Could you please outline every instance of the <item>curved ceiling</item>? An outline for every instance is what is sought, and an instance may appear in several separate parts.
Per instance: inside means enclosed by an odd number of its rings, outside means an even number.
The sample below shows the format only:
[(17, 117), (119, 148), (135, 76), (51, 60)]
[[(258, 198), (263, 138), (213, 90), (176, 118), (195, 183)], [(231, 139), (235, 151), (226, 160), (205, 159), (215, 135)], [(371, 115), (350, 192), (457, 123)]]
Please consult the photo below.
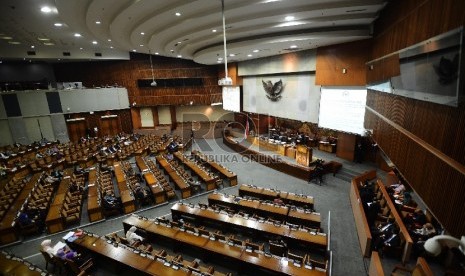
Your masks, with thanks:
[[(202, 64), (214, 64), (223, 62), (223, 31), (221, 5), (221, 0), (81, 0), (77, 1), (63, 0), (2, 0), (0, 15), (0, 58), (24, 58), (27, 51), (33, 49), (36, 53), (36, 58), (54, 58), (63, 57), (64, 52), (69, 52), (68, 59), (95, 58), (95, 53), (101, 53), (101, 58), (127, 58), (129, 51), (148, 53), (150, 51), (159, 55), (189, 59)], [(379, 12), (385, 5), (386, 1), (378, 0), (225, 0), (225, 15), (228, 61), (241, 61), (289, 52), (315, 48), (327, 45), (369, 38), (371, 34), (372, 24)], [(40, 12), (45, 5), (51, 9), (48, 13)]]

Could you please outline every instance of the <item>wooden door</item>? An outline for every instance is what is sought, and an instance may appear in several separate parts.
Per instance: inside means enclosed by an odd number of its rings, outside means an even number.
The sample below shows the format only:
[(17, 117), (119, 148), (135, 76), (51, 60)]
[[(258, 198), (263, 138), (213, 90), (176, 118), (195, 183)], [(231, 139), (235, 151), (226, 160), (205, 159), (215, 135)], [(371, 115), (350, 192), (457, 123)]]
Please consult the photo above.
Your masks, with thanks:
[(87, 134), (87, 125), (86, 121), (82, 120), (84, 121), (77, 121), (67, 122), (68, 132), (70, 141), (74, 142), (78, 142), (80, 138), (86, 136)]
[(121, 129), (119, 121), (117, 117), (115, 118), (108, 118), (102, 119), (100, 123), (101, 129), (100, 128), (101, 134), (102, 135), (106, 135), (113, 136), (121, 132)]

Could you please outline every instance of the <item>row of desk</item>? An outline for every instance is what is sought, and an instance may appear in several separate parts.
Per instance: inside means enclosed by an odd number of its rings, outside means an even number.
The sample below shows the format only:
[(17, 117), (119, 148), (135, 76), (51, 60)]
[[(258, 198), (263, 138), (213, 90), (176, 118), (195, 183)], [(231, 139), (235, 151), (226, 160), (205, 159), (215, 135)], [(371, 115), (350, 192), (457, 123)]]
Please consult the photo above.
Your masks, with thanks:
[(241, 211), (265, 217), (270, 217), (281, 221), (285, 221), (294, 224), (310, 227), (320, 228), (321, 222), (320, 214), (301, 210), (298, 208), (295, 209), (280, 205), (265, 203), (259, 200), (252, 200), (234, 196), (222, 194), (214, 192), (208, 196), (208, 201), (209, 205), (219, 205), (228, 207), (236, 211)]
[(114, 171), (122, 203), (124, 212), (126, 214), (134, 212), (136, 209), (135, 200), (131, 190), (128, 187), (126, 181), (126, 177), (120, 162), (118, 162), (114, 164)]
[(171, 181), (175, 184), (176, 188), (180, 190), (181, 191), (181, 195), (182, 199), (190, 197), (192, 194), (192, 189), (190, 185), (178, 174), (176, 170), (173, 169), (169, 163), (163, 156), (159, 155), (156, 158), (157, 161), (163, 169), (168, 175), (170, 180)]
[(154, 198), (155, 204), (159, 204), (164, 202), (167, 200), (165, 191), (164, 191), (163, 187), (159, 184), (157, 179), (154, 174), (150, 171), (147, 171), (143, 173), (143, 175), (147, 185), (150, 189)]
[(5, 244), (13, 242), (19, 239), (18, 231), (16, 231), (15, 222), (16, 217), (17, 213), (20, 209), (34, 187), (39, 180), (42, 173), (35, 173), (23, 188), (18, 196), (14, 201), (8, 210), (7, 214), (3, 218), (0, 222), (0, 244)]
[(45, 222), (48, 233), (55, 233), (61, 231), (65, 228), (65, 224), (62, 217), (61, 212), (68, 188), (70, 181), (70, 177), (72, 174), (72, 170), (66, 169), (64, 174), (54, 198), (49, 208), (47, 216)]
[(93, 168), (89, 170), (88, 179), (88, 189), (87, 208), (89, 220), (91, 222), (102, 220), (104, 218), (103, 215), (102, 208), (100, 204), (99, 196), (97, 178), (98, 180), (97, 171), (95, 168)]
[(216, 180), (206, 172), (199, 167), (196, 163), (192, 161), (183, 154), (178, 151), (173, 154), (176, 159), (180, 162), (185, 165), (200, 179), (205, 183), (207, 191), (212, 190), (216, 188)]
[(199, 252), (207, 258), (211, 257), (214, 258), (218, 257), (227, 259), (229, 264), (241, 269), (245, 270), (249, 269), (263, 273), (275, 275), (326, 275), (326, 272), (315, 269), (310, 269), (304, 266), (298, 267), (284, 257), (268, 256), (262, 253), (253, 251), (249, 252), (242, 247), (232, 245), (218, 240), (188, 232), (175, 227), (164, 225), (152, 220), (145, 220), (135, 216), (131, 216), (123, 221), (125, 231), (132, 226), (145, 230), (152, 240), (157, 240), (161, 239), (167, 241), (171, 245), (184, 248), (189, 247), (194, 248), (196, 252)]
[(252, 185), (242, 184), (239, 189), (239, 196), (248, 196), (265, 200), (273, 200), (279, 197), (286, 203), (292, 205), (306, 207), (312, 209), (314, 208), (314, 199), (312, 196), (302, 195), (266, 188), (259, 187)]
[(122, 268), (121, 266), (128, 268), (140, 274), (161, 276), (170, 275), (174, 276), (181, 275), (191, 275), (191, 272), (180, 269), (176, 270), (170, 266), (165, 266), (163, 261), (142, 256), (128, 249), (108, 243), (104, 238), (96, 237), (84, 234), (83, 236), (73, 241), (70, 246), (79, 250), (93, 253), (93, 255), (97, 255), (99, 259), (113, 261), (112, 264), (114, 264), (113, 269), (118, 270)]
[(196, 150), (192, 150), (192, 155), (193, 155), (209, 165), (212, 170), (218, 173), (223, 177), (221, 178), (227, 178), (230, 182), (230, 186), (235, 186), (238, 184), (237, 179), (237, 175), (221, 165), (211, 160), (206, 156), (200, 152)]
[(319, 234), (313, 233), (299, 229), (292, 229), (289, 227), (282, 225), (277, 225), (265, 222), (242, 217), (236, 215), (232, 216), (228, 214), (222, 213), (210, 208), (202, 208), (199, 206), (191, 206), (177, 202), (171, 209), (173, 219), (188, 218), (207, 223), (218, 225), (222, 228), (227, 229), (237, 229), (241, 232), (250, 233), (256, 236), (263, 236), (273, 239), (279, 236), (286, 240), (289, 243), (296, 245), (302, 245), (311, 247), (320, 250), (326, 250), (328, 242), (326, 234)]

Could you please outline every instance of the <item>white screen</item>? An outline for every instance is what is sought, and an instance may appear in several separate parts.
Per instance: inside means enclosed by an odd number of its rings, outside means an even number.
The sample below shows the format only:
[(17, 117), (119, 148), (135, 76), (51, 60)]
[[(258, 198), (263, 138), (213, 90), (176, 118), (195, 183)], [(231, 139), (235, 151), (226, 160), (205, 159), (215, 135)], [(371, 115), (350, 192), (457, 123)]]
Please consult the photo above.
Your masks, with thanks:
[(226, 110), (236, 112), (240, 112), (240, 87), (236, 86), (223, 86), (222, 94), (223, 102), (223, 109)]
[(325, 128), (363, 135), (365, 131), (364, 126), (364, 121), (366, 100), (367, 90), (359, 88), (335, 88), (321, 87), (321, 96), (319, 118), (319, 126)]

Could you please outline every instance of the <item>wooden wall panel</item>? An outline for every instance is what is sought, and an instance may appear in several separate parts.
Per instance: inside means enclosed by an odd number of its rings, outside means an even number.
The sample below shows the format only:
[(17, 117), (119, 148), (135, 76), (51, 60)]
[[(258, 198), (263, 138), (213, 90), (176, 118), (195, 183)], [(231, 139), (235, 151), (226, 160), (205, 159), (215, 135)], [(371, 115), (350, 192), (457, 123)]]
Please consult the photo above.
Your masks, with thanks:
[(338, 132), (337, 136), (338, 140), (337, 147), (336, 156), (345, 159), (345, 160), (354, 161), (355, 157), (355, 147), (357, 140), (357, 139), (356, 135), (347, 133)]
[(140, 109), (139, 107), (134, 107), (130, 109), (131, 111), (131, 118), (134, 129), (140, 129), (142, 126), (141, 120)]
[(210, 104), (221, 98), (221, 89), (218, 85), (219, 71), (218, 66), (209, 66), (197, 64), (188, 60), (154, 56), (153, 61), (154, 73), (155, 79), (160, 78), (202, 78), (203, 86), (195, 87), (178, 87), (172, 88), (159, 87), (139, 88), (137, 85), (137, 79), (152, 79), (149, 59), (148, 55), (131, 53), (129, 61), (103, 61), (79, 62), (54, 64), (54, 69), (57, 82), (74, 81), (82, 81), (84, 86), (89, 87), (111, 85), (117, 84), (127, 88), (130, 102), (135, 102), (139, 106), (168, 105), (178, 105), (182, 104), (187, 105), (192, 101), (196, 104)]
[[(369, 54), (371, 47), (370, 40), (363, 40), (354, 42), (329, 46), (320, 48), (317, 49), (316, 70), (316, 75), (315, 84), (319, 85), (334, 86), (366, 86), (366, 67), (365, 63), (369, 60)], [(347, 69), (346, 74), (342, 72), (343, 68)]]
[[(458, 237), (465, 233), (465, 215), (463, 211), (463, 199), (465, 195), (465, 120), (465, 104), (461, 104), (458, 108), (426, 102), (369, 90), (367, 97), (366, 127), (373, 129), (373, 138), (396, 166), (399, 171), (428, 206), (430, 210), (450, 233)], [(370, 60), (379, 58), (458, 27), (465, 23), (465, 0), (407, 0), (405, 1), (390, 1), (375, 24), (372, 52)], [(378, 72), (367, 72), (368, 80), (376, 79)], [(393, 68), (385, 68), (384, 72), (392, 72), (394, 65), (389, 65)]]

